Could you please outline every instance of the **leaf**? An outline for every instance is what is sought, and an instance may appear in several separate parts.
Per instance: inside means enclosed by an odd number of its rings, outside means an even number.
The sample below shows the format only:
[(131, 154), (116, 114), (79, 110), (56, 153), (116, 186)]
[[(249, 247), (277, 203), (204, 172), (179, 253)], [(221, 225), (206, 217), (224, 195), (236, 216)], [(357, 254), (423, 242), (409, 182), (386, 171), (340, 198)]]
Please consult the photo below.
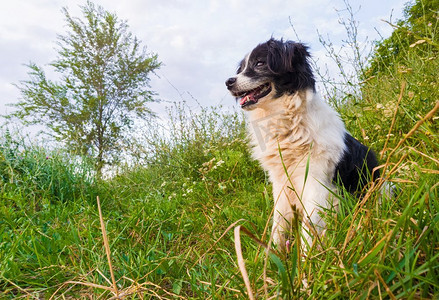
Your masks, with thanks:
[(174, 281), (174, 283), (172, 284), (173, 288), (173, 293), (178, 294), (176, 295), (180, 295), (180, 294), (182, 287), (182, 279), (181, 279)]
[(285, 266), (284, 265), (279, 257), (274, 254), (270, 253), (269, 255), (271, 259), (276, 265), (278, 267), (278, 271), (281, 277), (282, 285), (282, 294), (285, 295), (286, 295), (288, 290), (289, 284), (288, 277)]
[(426, 40), (422, 39), (420, 40), (419, 40), (409, 46), (411, 48), (412, 48), (418, 45), (422, 44), (426, 42)]
[(379, 253), (386, 243), (388, 239), (392, 234), (393, 231), (390, 231), (379, 241), (376, 243), (374, 247), (361, 258), (358, 262), (358, 266), (362, 267), (363, 266), (372, 261)]

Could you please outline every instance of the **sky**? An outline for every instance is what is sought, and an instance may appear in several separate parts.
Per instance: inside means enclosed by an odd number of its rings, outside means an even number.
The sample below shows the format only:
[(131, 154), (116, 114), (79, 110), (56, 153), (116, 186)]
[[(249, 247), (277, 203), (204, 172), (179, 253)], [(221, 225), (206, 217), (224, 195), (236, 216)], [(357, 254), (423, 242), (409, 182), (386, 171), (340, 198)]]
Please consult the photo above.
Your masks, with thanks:
[[(122, 20), (126, 20), (132, 33), (139, 39), (149, 52), (156, 53), (163, 65), (151, 78), (151, 88), (163, 102), (152, 107), (159, 115), (163, 112), (163, 107), (169, 102), (186, 100), (190, 105), (219, 106), (229, 107), (236, 105), (233, 97), (229, 95), (224, 83), (227, 78), (234, 75), (239, 61), (259, 43), (266, 41), (271, 37), (297, 40), (296, 34), (308, 46), (319, 67), (324, 67), (330, 61), (319, 41), (319, 34), (331, 40), (336, 46), (341, 44), (346, 35), (344, 27), (339, 24), (340, 17), (347, 18), (345, 1), (341, 0), (269, 0), (262, 1), (250, 0), (193, 0), (189, 1), (177, 0), (95, 0), (94, 3), (117, 15)], [(20, 0), (16, 1), (4, 1), (0, 6), (0, 115), (6, 115), (14, 110), (5, 104), (18, 102), (20, 94), (15, 84), (28, 79), (26, 63), (33, 62), (47, 70), (49, 75), (51, 70), (48, 64), (56, 59), (57, 55), (56, 47), (57, 35), (66, 33), (66, 23), (61, 9), (66, 6), (72, 16), (81, 16), (79, 5), (85, 5), (86, 0)], [(393, 20), (401, 18), (405, 0), (349, 0), (358, 24), (358, 36), (360, 41), (375, 40), (389, 36), (392, 30), (383, 20)]]

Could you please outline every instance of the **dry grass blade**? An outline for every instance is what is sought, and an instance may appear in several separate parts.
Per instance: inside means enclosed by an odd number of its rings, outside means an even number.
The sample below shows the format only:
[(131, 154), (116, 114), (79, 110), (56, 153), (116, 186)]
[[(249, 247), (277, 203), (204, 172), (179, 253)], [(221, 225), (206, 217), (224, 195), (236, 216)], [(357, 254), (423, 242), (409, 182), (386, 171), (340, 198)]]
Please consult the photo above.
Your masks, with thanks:
[(241, 273), (247, 290), (248, 295), (251, 300), (255, 299), (251, 286), (247, 271), (245, 266), (245, 262), (242, 253), (241, 242), (240, 237), (241, 225), (239, 225), (234, 229), (235, 245), (235, 249), (237, 254), (238, 264)]
[(386, 163), (386, 167), (389, 163), (390, 159), (394, 153), (398, 150), (405, 141), (414, 134), (421, 125), (426, 121), (432, 118), (436, 113), (439, 109), (439, 101), (437, 101), (435, 105), (422, 119), (418, 121), (412, 129), (399, 141), (397, 145), (391, 152), (388, 157)]
[(98, 269), (95, 270), (100, 274), (103, 279), (104, 277), (104, 279), (111, 287), (112, 283), (99, 269)]
[(87, 282), (75, 281), (67, 281), (54, 293), (50, 299), (52, 299), (64, 285), (68, 284), (88, 286), (89, 287), (101, 289), (112, 292), (116, 298), (119, 298), (119, 292), (117, 287), (115, 278), (111, 261), (111, 254), (107, 235), (101, 209), (99, 196), (97, 196), (97, 200), (98, 210), (104, 246), (105, 249), (112, 282), (99, 270), (95, 270), (112, 286), (105, 286)]
[(100, 285), (92, 283), (87, 282), (71, 281), (67, 281), (66, 284), (77, 284), (86, 286), (94, 288), (103, 289), (109, 291), (114, 292), (113, 288), (111, 287)]
[(389, 131), (382, 151), (381, 152), (380, 159), (382, 159), (386, 151), (387, 147), (393, 128), (395, 124), (397, 114), (401, 101), (402, 100), (404, 91), (406, 86), (406, 81), (402, 82), (400, 93), (396, 106)]
[[(147, 293), (153, 295), (155, 300), (156, 299), (188, 299), (184, 297), (170, 292), (158, 285), (151, 282), (147, 282), (139, 283), (127, 277), (123, 276), (123, 279), (130, 281), (132, 285), (119, 293), (119, 295), (108, 299), (110, 300), (121, 299), (132, 295), (137, 294), (143, 299), (142, 293)], [(157, 294), (156, 290), (162, 292), (170, 297), (170, 298)], [(145, 287), (147, 286), (151, 286), (154, 288)]]
[[(58, 289), (53, 293), (49, 299), (50, 300), (55, 299), (55, 298), (59, 291), (61, 291), (65, 286), (70, 285), (70, 287), (66, 290), (68, 291), (72, 289), (76, 284), (84, 285), (82, 282), (73, 280), (69, 280), (71, 281), (67, 281), (60, 285)], [(89, 272), (84, 276), (86, 277), (95, 271), (93, 270)], [(104, 289), (108, 288), (109, 287), (104, 287)], [(62, 297), (65, 298), (63, 293)], [(66, 291), (63, 292), (66, 293)]]
[[(437, 43), (433, 40), (425, 36), (421, 36), (410, 30), (407, 30), (408, 33), (412, 35), (419, 40), (423, 40), (423, 41), (428, 43), (429, 44), (438, 48), (439, 48), (439, 44)], [(386, 20), (381, 20), (384, 22), (388, 24), (394, 28), (397, 29), (402, 28), (398, 25), (396, 25)]]
[(412, 147), (409, 147), (407, 148), (414, 152), (422, 156), (431, 160), (437, 164), (438, 166), (439, 164), (439, 160), (432, 157)]
[[(231, 288), (226, 286), (215, 284), (216, 287), (230, 291), (236, 292), (237, 293), (241, 293), (241, 291), (237, 289)], [(212, 283), (203, 281), (200, 280), (199, 282), (206, 285), (212, 286)]]
[(29, 293), (24, 289), (19, 286), (13, 282), (4, 277), (1, 278), (3, 279), (15, 287), (19, 290), (25, 293), (26, 294), (26, 298), (29, 299), (33, 298), (38, 299), (39, 299), (39, 298)]
[(245, 221), (245, 219), (239, 219), (230, 225), (216, 241), (209, 247), (207, 251), (205, 251), (203, 255), (201, 255), (197, 262), (192, 266), (192, 268), (198, 263), (200, 263), (203, 257), (212, 250), (221, 239), (235, 226), (236, 226), (236, 224), (240, 222)]
[(100, 203), (99, 196), (97, 196), (97, 202), (101, 227), (101, 231), (102, 231), (104, 245), (106, 252), (109, 267), (113, 286), (112, 292), (116, 295), (116, 298), (118, 295), (118, 291), (115, 279), (111, 261), (111, 254), (109, 246), (108, 239), (106, 232), (105, 225), (102, 214), (101, 209)]
[(377, 255), (380, 251), (386, 244), (387, 243), (389, 238), (393, 233), (393, 231), (389, 231), (384, 237), (378, 241), (372, 249), (366, 253), (363, 257), (358, 260), (358, 265), (360, 265), (364, 264), (369, 261)]
[[(263, 242), (251, 233), (246, 227), (240, 226), (240, 231), (244, 232), (249, 237), (260, 246), (261, 246), (267, 250), (268, 252), (273, 254), (281, 258), (284, 258), (284, 256), (280, 253), (270, 248), (269, 247), (266, 243)], [(236, 228), (235, 229), (236, 231)]]
[(396, 300), (396, 297), (395, 297), (390, 289), (378, 271), (378, 270), (375, 269), (374, 272), (377, 277), (384, 287), (390, 298), (390, 299), (395, 300)]
[(241, 231), (243, 232), (259, 245), (266, 249), (267, 253), (271, 253), (279, 257), (284, 257), (280, 253), (272, 249), (266, 244), (253, 235), (248, 229), (240, 225), (234, 228), (235, 245), (235, 249), (237, 254), (238, 264), (240, 271), (244, 280), (249, 297), (249, 299), (255, 299), (252, 291), (248, 274), (246, 270), (245, 263), (242, 253), (240, 233)]

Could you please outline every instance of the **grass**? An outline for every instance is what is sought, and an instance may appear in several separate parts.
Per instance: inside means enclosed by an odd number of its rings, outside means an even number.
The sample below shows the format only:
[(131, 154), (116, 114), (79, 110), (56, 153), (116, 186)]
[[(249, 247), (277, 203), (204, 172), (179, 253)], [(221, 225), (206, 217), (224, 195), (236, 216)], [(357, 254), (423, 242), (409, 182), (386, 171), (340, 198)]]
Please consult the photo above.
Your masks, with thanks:
[[(384, 176), (397, 185), (396, 197), (381, 199), (373, 185), (361, 201), (342, 193), (339, 211), (328, 210), (324, 216), (328, 225), (326, 234), (305, 256), (292, 240), (287, 257), (263, 250), (269, 242), (268, 228), (272, 209), (271, 188), (264, 173), (249, 154), (243, 117), (239, 112), (223, 113), (215, 107), (194, 111), (182, 103), (169, 108), (170, 126), (151, 125), (134, 164), (120, 167), (116, 175), (100, 182), (93, 179), (90, 165), (65, 153), (27, 145), (5, 130), (0, 145), (0, 299), (124, 298), (129, 299), (247, 299), (252, 292), (256, 298), (273, 299), (311, 298), (320, 299), (431, 299), (439, 296), (439, 277), (438, 124), (437, 52), (433, 46), (412, 56), (411, 49), (405, 61), (389, 65), (390, 71), (367, 79), (357, 94), (349, 96), (344, 104), (336, 106), (351, 133), (376, 150), (382, 163)], [(245, 262), (246, 276), (240, 275)]]

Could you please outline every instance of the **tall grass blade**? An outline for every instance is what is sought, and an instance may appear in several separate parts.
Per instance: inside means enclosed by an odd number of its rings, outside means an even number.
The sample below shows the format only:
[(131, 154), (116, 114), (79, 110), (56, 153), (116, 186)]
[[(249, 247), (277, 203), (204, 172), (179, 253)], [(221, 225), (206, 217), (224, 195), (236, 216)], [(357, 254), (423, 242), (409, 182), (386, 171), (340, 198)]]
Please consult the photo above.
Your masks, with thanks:
[(117, 297), (119, 293), (118, 290), (113, 270), (111, 259), (111, 254), (108, 239), (102, 214), (99, 196), (97, 196), (97, 202), (99, 214), (101, 229), (105, 249), (109, 268), (113, 285), (112, 291), (116, 296)]
[(247, 271), (245, 265), (245, 263), (242, 252), (241, 243), (240, 233), (241, 229), (241, 225), (238, 225), (234, 230), (235, 244), (235, 248), (237, 256), (239, 268), (244, 281), (248, 296), (250, 300), (254, 300), (255, 299), (250, 282)]

